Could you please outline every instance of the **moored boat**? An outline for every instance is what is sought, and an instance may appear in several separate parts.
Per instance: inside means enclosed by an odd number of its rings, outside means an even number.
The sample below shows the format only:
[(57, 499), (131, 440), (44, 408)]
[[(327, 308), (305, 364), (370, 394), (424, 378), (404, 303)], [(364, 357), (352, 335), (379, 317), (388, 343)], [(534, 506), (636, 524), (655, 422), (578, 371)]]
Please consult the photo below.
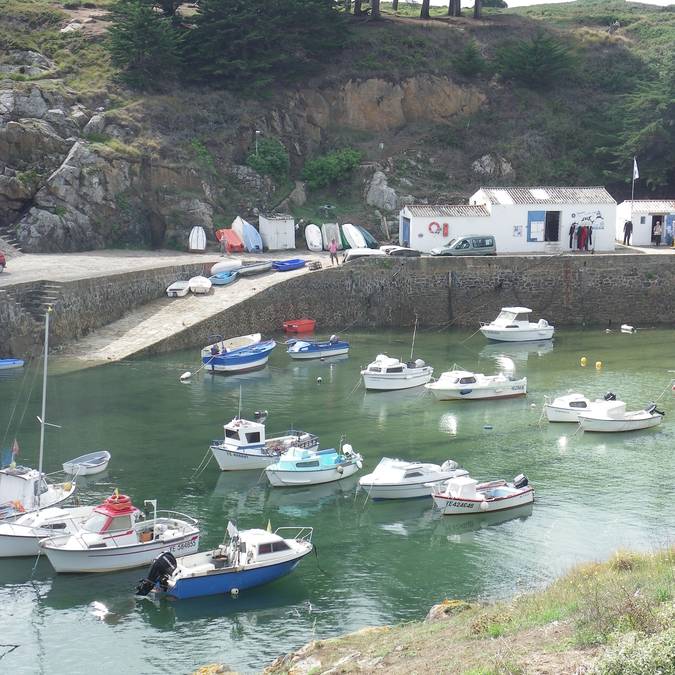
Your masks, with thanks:
[(197, 294), (207, 294), (211, 291), (212, 284), (208, 277), (201, 276), (196, 276), (189, 279), (189, 286), (192, 293)]
[(658, 425), (663, 421), (664, 412), (657, 410), (656, 404), (650, 403), (643, 410), (627, 411), (625, 402), (613, 401), (603, 409), (595, 409), (591, 411), (579, 413), (578, 418), (581, 429), (590, 432), (623, 432), (640, 430), (650, 428)]
[(437, 400), (458, 400), (467, 399), (471, 400), (509, 398), (527, 395), (527, 377), (518, 379), (501, 373), (489, 376), (483, 374), (460, 370), (444, 371), (438, 380), (429, 383), (424, 386), (434, 395)]
[(284, 321), (283, 324), (284, 331), (288, 333), (295, 333), (312, 332), (315, 328), (315, 320), (307, 318), (303, 318), (301, 319)]
[(179, 297), (184, 297), (189, 293), (190, 289), (190, 285), (189, 281), (182, 280), (178, 280), (170, 285), (166, 290), (167, 296), (172, 298)]
[(319, 446), (318, 436), (299, 430), (290, 430), (282, 435), (266, 439), (266, 429), (264, 423), (247, 420), (237, 417), (224, 426), (224, 438), (212, 442), (210, 449), (222, 471), (240, 470), (263, 469), (278, 460), (279, 456), (293, 446), (313, 450), (317, 450)]
[(237, 592), (269, 583), (292, 572), (302, 559), (314, 550), (311, 541), (313, 528), (278, 527), (274, 532), (259, 529), (239, 530), (230, 522), (228, 526), (229, 541), (212, 550), (185, 556), (177, 559), (171, 554), (163, 554), (155, 560), (146, 577), (137, 587), (137, 594), (143, 596), (153, 591), (178, 599), (182, 599)]
[(20, 359), (10, 358), (6, 358), (4, 359), (0, 359), (0, 370), (20, 368), (24, 366), (24, 360)]
[(610, 406), (615, 405), (617, 399), (615, 393), (609, 392), (601, 399), (591, 400), (579, 393), (571, 393), (563, 395), (551, 400), (547, 397), (545, 398), (544, 411), (549, 422), (563, 422), (578, 423), (580, 413), (600, 411)]
[(270, 354), (276, 346), (275, 340), (266, 340), (242, 347), (229, 350), (218, 349), (217, 345), (212, 346), (208, 356), (204, 356), (204, 350), (202, 350), (202, 362), (211, 372), (240, 373), (262, 367), (267, 363)]
[(523, 307), (503, 307), (496, 319), (489, 323), (481, 323), (480, 332), (489, 339), (495, 341), (525, 341), (551, 339), (554, 333), (554, 328), (544, 319), (540, 319), (537, 323), (529, 322), (529, 316), (533, 310)]
[(525, 474), (521, 474), (514, 479), (513, 483), (508, 483), (504, 480), (497, 480), (481, 483), (467, 475), (452, 478), (434, 489), (431, 494), (435, 504), (444, 515), (467, 514), (476, 514), (509, 509), (534, 502), (534, 491)]
[(351, 445), (345, 443), (340, 450), (330, 449), (316, 451), (305, 448), (292, 447), (274, 463), (269, 465), (265, 469), (265, 473), (271, 485), (277, 487), (304, 486), (331, 482), (345, 478), (357, 472), (362, 466), (362, 459), (361, 455), (353, 451)]
[(292, 340), (287, 352), (290, 357), (297, 360), (302, 359), (326, 358), (326, 357), (343, 355), (348, 353), (350, 344), (346, 341), (340, 340), (334, 334), (329, 340), (321, 341)]
[(368, 496), (374, 500), (397, 499), (405, 499), (425, 497), (429, 497), (431, 493), (430, 483), (443, 481), (457, 476), (468, 475), (467, 471), (458, 468), (456, 463), (449, 460), (440, 465), (429, 463), (402, 460), (383, 457), (372, 473), (365, 475), (359, 479), (359, 486), (367, 492)]
[(361, 373), (366, 390), (378, 390), (382, 391), (406, 389), (425, 385), (429, 382), (433, 374), (433, 368), (420, 359), (404, 362), (380, 353)]
[(201, 356), (203, 363), (205, 358), (207, 359), (214, 355), (252, 345), (260, 342), (262, 337), (260, 333), (255, 333), (227, 339), (219, 335), (215, 335), (209, 336), (209, 340), (215, 340), (204, 347), (201, 351)]
[(89, 453), (63, 463), (63, 470), (66, 474), (79, 476), (94, 475), (105, 471), (111, 458), (111, 454), (106, 450), (101, 450)]
[(156, 500), (149, 501), (155, 508), (152, 517), (145, 519), (139, 509), (134, 506), (128, 496), (116, 493), (94, 509), (89, 519), (74, 533), (46, 538), (39, 541), (42, 553), (46, 555), (56, 572), (63, 573), (92, 572), (106, 572), (132, 568), (149, 564), (160, 552), (169, 551), (177, 555), (185, 555), (197, 551), (200, 533), (197, 520), (185, 515), (169, 511), (156, 511)]

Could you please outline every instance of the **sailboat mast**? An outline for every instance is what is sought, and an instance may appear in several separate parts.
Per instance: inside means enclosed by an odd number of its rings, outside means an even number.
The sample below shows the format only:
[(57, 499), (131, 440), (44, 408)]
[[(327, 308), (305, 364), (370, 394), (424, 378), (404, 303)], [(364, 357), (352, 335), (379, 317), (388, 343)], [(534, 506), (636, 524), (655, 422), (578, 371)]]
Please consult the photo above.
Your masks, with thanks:
[(413, 356), (415, 339), (416, 335), (417, 321), (417, 317), (416, 315), (415, 321), (413, 335), (411, 349), (410, 359), (412, 362)]
[[(44, 355), (43, 366), (43, 378), (42, 401), (40, 425), (39, 463), (38, 468), (40, 478), (38, 479), (42, 482), (44, 443), (46, 416), (46, 402), (47, 382), (48, 360), (49, 338), (49, 317), (51, 310), (51, 306), (46, 310), (45, 319)], [(40, 492), (38, 489), (37, 500), (37, 509), (39, 512), (40, 504)]]

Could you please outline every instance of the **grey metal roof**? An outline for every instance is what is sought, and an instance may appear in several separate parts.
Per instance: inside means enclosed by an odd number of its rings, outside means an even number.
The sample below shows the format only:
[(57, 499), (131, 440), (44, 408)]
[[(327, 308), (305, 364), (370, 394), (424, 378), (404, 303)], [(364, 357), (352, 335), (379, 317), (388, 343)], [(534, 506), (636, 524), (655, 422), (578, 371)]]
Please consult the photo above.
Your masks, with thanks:
[(607, 204), (617, 204), (604, 187), (599, 186), (591, 187), (560, 187), (536, 186), (534, 187), (502, 187), (480, 188), (487, 196), (491, 203), (499, 205), (518, 204)]
[[(675, 213), (675, 200), (634, 200), (632, 208), (633, 212), (646, 213)], [(630, 203), (630, 199), (622, 203)]]
[(482, 217), (488, 217), (489, 213), (486, 207), (481, 205), (407, 205), (407, 208), (413, 217)]

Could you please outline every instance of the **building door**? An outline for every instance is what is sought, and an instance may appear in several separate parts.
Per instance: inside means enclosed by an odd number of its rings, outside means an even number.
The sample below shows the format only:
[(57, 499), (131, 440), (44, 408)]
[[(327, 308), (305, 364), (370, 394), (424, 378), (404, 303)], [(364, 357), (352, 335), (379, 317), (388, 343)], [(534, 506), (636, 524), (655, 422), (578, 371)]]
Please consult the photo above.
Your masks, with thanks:
[(555, 242), (559, 241), (560, 217), (562, 212), (558, 211), (546, 211), (545, 219), (544, 240), (550, 242)]
[(663, 215), (654, 215), (652, 217), (651, 238), (651, 242), (654, 243), (656, 239), (656, 236), (654, 232), (657, 225), (658, 225), (662, 235), (663, 233)]
[(672, 245), (675, 234), (675, 214), (670, 214), (665, 217), (664, 240), (667, 245)]
[(400, 245), (404, 247), (410, 247), (410, 219), (403, 216), (402, 221), (402, 233)]

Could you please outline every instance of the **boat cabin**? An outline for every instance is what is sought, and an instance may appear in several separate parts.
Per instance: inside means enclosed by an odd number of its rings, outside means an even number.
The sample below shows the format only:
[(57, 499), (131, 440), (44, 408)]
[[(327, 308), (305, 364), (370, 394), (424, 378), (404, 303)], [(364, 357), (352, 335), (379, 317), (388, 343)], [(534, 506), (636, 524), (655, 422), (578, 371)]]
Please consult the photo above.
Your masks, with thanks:
[(30, 510), (34, 508), (37, 496), (48, 492), (48, 486), (44, 478), (37, 470), (21, 466), (13, 466), (0, 470), (0, 503), (13, 502), (17, 511)]
[(97, 506), (88, 520), (84, 523), (83, 528), (86, 532), (100, 534), (114, 532), (127, 532), (132, 530), (134, 523), (141, 512), (132, 503), (128, 496), (115, 494), (106, 499), (103, 504)]
[(224, 426), (224, 444), (233, 445), (240, 447), (251, 447), (264, 446), (265, 442), (265, 425), (260, 423), (238, 418), (236, 418)]
[(476, 374), (466, 371), (450, 371), (442, 374), (440, 379), (446, 380), (453, 384), (477, 384)]
[(395, 358), (389, 357), (384, 354), (379, 354), (373, 362), (369, 364), (366, 370), (371, 373), (403, 373), (404, 364)]
[(448, 480), (445, 494), (454, 498), (459, 499), (475, 500), (479, 499), (476, 490), (476, 486), (478, 485), (478, 481), (467, 476), (461, 476)]

